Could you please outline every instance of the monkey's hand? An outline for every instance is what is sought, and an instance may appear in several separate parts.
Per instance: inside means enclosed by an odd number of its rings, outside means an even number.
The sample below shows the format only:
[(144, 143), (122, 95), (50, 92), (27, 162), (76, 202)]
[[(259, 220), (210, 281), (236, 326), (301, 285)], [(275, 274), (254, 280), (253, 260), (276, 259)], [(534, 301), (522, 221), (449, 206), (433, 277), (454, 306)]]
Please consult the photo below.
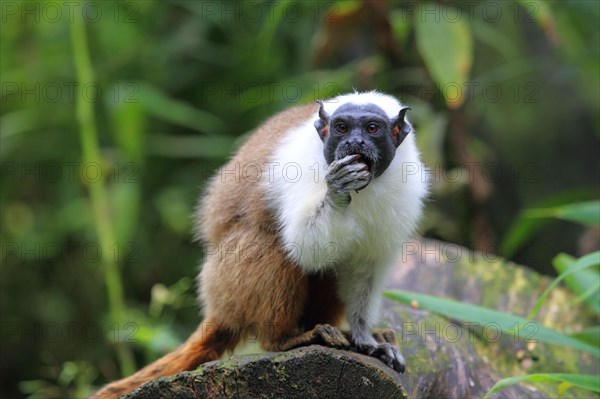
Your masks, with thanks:
[(391, 330), (387, 330), (373, 334), (374, 336), (360, 334), (358, 337), (354, 336), (352, 340), (358, 351), (367, 355), (378, 358), (387, 365), (397, 371), (403, 373), (405, 369), (405, 360), (399, 349), (395, 344), (395, 336)]
[(328, 197), (332, 204), (339, 207), (347, 207), (351, 202), (350, 192), (360, 190), (366, 187), (370, 183), (371, 175), (366, 164), (358, 162), (360, 155), (353, 154), (332, 162), (329, 166), (325, 179), (328, 189)]

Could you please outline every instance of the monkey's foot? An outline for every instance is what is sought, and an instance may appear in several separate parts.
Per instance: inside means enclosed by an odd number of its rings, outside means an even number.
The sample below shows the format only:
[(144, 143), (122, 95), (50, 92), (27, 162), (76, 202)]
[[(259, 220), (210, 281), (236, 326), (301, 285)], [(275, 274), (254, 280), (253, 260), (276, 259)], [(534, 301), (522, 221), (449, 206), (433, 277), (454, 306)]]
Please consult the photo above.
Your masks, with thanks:
[(350, 342), (346, 338), (342, 331), (335, 327), (328, 324), (319, 324), (314, 327), (312, 331), (318, 339), (322, 340), (324, 344), (331, 347), (340, 348), (347, 348), (351, 346)]
[(279, 344), (274, 347), (275, 350), (285, 351), (293, 348), (315, 344), (323, 345), (336, 348), (349, 348), (351, 344), (341, 331), (337, 328), (327, 324), (318, 324), (313, 329), (289, 338), (284, 342)]
[(394, 332), (389, 329), (381, 329), (374, 332), (372, 339), (355, 339), (354, 343), (359, 352), (379, 359), (387, 365), (402, 374), (405, 370), (405, 361), (403, 356), (398, 347), (395, 345), (396, 341)]

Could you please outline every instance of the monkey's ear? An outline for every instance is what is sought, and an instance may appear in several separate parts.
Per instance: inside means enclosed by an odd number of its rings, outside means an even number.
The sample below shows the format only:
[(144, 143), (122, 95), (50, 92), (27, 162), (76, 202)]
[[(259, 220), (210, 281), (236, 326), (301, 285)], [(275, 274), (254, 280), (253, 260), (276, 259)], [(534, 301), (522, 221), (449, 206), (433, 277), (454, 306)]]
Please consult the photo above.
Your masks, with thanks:
[(408, 110), (412, 110), (408, 106), (400, 110), (398, 116), (392, 119), (392, 128), (391, 130), (392, 134), (392, 138), (396, 147), (398, 147), (412, 130), (411, 124), (405, 119), (405, 115)]
[(319, 119), (313, 123), (322, 141), (324, 142), (329, 133), (328, 128), (329, 130), (329, 116), (324, 109), (324, 103), (320, 100), (315, 101), (320, 104), (319, 113)]

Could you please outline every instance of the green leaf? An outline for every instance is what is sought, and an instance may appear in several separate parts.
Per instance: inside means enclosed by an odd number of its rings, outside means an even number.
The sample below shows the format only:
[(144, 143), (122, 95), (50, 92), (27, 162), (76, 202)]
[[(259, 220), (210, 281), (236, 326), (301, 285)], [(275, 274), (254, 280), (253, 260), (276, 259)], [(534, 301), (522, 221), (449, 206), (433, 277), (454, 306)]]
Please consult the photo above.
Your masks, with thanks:
[[(576, 271), (571, 275), (566, 276), (565, 281), (566, 285), (578, 296), (577, 301), (583, 302), (593, 310), (596, 314), (600, 314), (600, 292), (597, 291), (600, 284), (600, 275), (597, 270), (585, 270)], [(577, 259), (565, 254), (560, 254), (553, 259), (553, 264), (556, 270), (560, 273), (564, 273), (574, 267)]]
[[(413, 120), (419, 120), (419, 134), (416, 136), (419, 147), (423, 152), (423, 162), (428, 166), (434, 170), (441, 165), (444, 165), (444, 149), (445, 133), (448, 122), (447, 117), (441, 113), (436, 113), (428, 106), (422, 106), (415, 114)], [(439, 179), (431, 179), (437, 184)]]
[(447, 18), (441, 18), (442, 13), (441, 4), (435, 3), (422, 3), (421, 11), (415, 14), (415, 30), (417, 46), (433, 79), (440, 87), (441, 92), (449, 108), (455, 109), (461, 106), (465, 99), (465, 84), (469, 77), (473, 59), (473, 45), (471, 33), (468, 24), (464, 19), (458, 18), (454, 20)]
[(143, 104), (146, 111), (151, 115), (169, 122), (211, 135), (220, 133), (225, 129), (225, 124), (222, 120), (207, 112), (197, 109), (186, 103), (171, 98), (165, 93), (159, 89), (147, 83), (139, 83), (139, 98), (143, 99)]
[(600, 226), (600, 200), (597, 200), (565, 205), (551, 208), (533, 209), (527, 210), (524, 215), (525, 217), (532, 218), (545, 218), (552, 217), (571, 221), (594, 226)]
[(561, 382), (558, 386), (557, 388), (557, 392), (560, 397), (562, 397), (566, 391), (570, 389), (573, 385), (567, 382)]
[(600, 224), (600, 201), (589, 201), (555, 206), (556, 202), (573, 201), (573, 197), (587, 196), (587, 193), (575, 192), (568, 192), (552, 198), (543, 205), (552, 207), (525, 210), (521, 214), (511, 226), (505, 236), (501, 245), (501, 252), (503, 256), (509, 258), (528, 240), (548, 222), (545, 218), (559, 218), (594, 225)]
[(598, 325), (583, 330), (579, 332), (571, 334), (571, 336), (577, 339), (582, 341), (587, 342), (593, 345), (600, 346), (600, 326)]
[[(518, 47), (514, 40), (512, 40), (505, 30), (501, 29), (494, 24), (484, 23), (476, 23), (471, 25), (472, 32), (476, 42), (479, 42), (495, 50), (508, 62), (516, 60), (520, 58)], [(483, 84), (481, 80), (477, 78), (473, 80)], [(506, 67), (505, 63), (502, 64), (497, 67)], [(489, 72), (494, 71), (491, 67)]]
[(394, 9), (389, 12), (389, 19), (392, 29), (394, 36), (401, 48), (405, 48), (407, 45), (407, 41), (411, 32), (412, 20), (407, 17), (407, 13), (400, 9)]
[(516, 0), (520, 3), (524, 10), (524, 12), (515, 14), (515, 18), (527, 22), (531, 20), (535, 21), (544, 31), (547, 36), (553, 43), (558, 44), (558, 35), (555, 28), (554, 19), (548, 3), (546, 0)]
[(43, 123), (41, 123), (42, 118), (39, 116), (43, 114), (39, 108), (28, 108), (26, 109), (4, 113), (0, 118), (0, 130), (2, 133), (2, 139), (5, 140), (36, 129), (43, 128)]
[(548, 222), (546, 220), (532, 219), (521, 216), (511, 225), (503, 240), (500, 249), (500, 253), (506, 258), (510, 258), (537, 232)]
[[(600, 291), (600, 279), (596, 278), (596, 283), (588, 288), (588, 289), (579, 295), (573, 302), (574, 303), (579, 303), (585, 301), (591, 300), (591, 298)], [(600, 277), (596, 273), (596, 277)]]
[(147, 151), (148, 154), (175, 158), (199, 158), (211, 160), (217, 160), (221, 162), (229, 156), (234, 148), (234, 143), (237, 138), (224, 135), (213, 136), (189, 135), (148, 134)]
[(125, 251), (132, 246), (132, 238), (139, 221), (139, 214), (142, 194), (141, 189), (139, 168), (137, 164), (132, 163), (128, 163), (123, 165), (116, 165), (114, 179), (120, 179), (119, 181), (108, 188), (115, 217), (114, 220), (114, 234), (116, 238), (115, 242), (111, 246), (111, 256), (119, 262), (124, 261)]
[[(115, 216), (113, 220), (116, 240), (113, 246), (117, 252), (113, 253), (116, 259), (123, 259), (122, 247), (127, 246), (137, 225), (141, 193), (141, 173), (144, 157), (146, 126), (146, 117), (142, 105), (135, 97), (137, 85), (133, 83), (119, 82), (112, 87), (110, 91), (111, 95), (107, 97), (107, 107), (109, 111), (114, 139), (120, 151), (121, 159), (110, 166), (111, 175), (110, 180), (113, 184), (108, 187), (110, 193)], [(119, 243), (124, 243), (120, 247)]]
[[(564, 279), (568, 276), (587, 268), (600, 264), (600, 251), (596, 251), (580, 258), (576, 261), (564, 272), (559, 275), (544, 291), (538, 299), (532, 309), (527, 316), (527, 320), (532, 320), (539, 311), (550, 291), (560, 283)], [(564, 254), (559, 254), (554, 259), (554, 261), (560, 261), (561, 257), (567, 256)]]
[(141, 162), (143, 158), (144, 141), (144, 137), (147, 130), (146, 121), (146, 117), (141, 102), (133, 97), (138, 85), (131, 83), (121, 82), (114, 85), (111, 92), (110, 100), (107, 100), (112, 125), (113, 137), (118, 146), (120, 151), (124, 154), (127, 161)]
[(545, 374), (535, 374), (506, 378), (498, 381), (485, 395), (483, 399), (487, 399), (493, 394), (512, 385), (522, 382), (558, 382), (565, 383), (594, 392), (600, 392), (600, 380), (597, 375), (570, 374), (552, 373)]
[[(483, 326), (490, 325), (497, 326), (501, 331), (514, 337), (515, 335), (528, 340), (533, 339), (554, 344), (568, 346), (589, 353), (600, 358), (600, 348), (575, 339), (568, 335), (563, 334), (532, 321), (528, 321), (524, 318), (495, 310), (470, 304), (463, 303), (445, 298), (440, 298), (424, 294), (400, 290), (384, 292), (385, 297), (408, 304), (416, 300), (420, 307), (444, 316), (469, 322), (474, 322)], [(532, 335), (532, 322), (536, 330)]]
[(157, 195), (154, 202), (164, 224), (174, 231), (178, 232), (180, 234), (185, 234), (190, 228), (191, 218), (188, 216), (191, 214), (192, 210), (186, 198), (184, 190), (178, 187), (171, 187), (163, 190)]

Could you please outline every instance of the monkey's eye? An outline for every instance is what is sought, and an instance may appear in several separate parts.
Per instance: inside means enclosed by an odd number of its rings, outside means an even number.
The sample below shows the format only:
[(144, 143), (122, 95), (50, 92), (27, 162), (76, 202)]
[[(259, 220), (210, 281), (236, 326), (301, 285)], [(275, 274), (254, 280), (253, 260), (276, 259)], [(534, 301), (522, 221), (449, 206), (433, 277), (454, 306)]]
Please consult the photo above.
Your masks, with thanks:
[(343, 134), (347, 133), (348, 131), (348, 127), (347, 125), (342, 123), (339, 123), (334, 126), (336, 131), (337, 132)]
[(378, 132), (380, 128), (379, 127), (377, 124), (373, 123), (369, 123), (366, 128), (367, 132), (371, 134), (374, 134)]

